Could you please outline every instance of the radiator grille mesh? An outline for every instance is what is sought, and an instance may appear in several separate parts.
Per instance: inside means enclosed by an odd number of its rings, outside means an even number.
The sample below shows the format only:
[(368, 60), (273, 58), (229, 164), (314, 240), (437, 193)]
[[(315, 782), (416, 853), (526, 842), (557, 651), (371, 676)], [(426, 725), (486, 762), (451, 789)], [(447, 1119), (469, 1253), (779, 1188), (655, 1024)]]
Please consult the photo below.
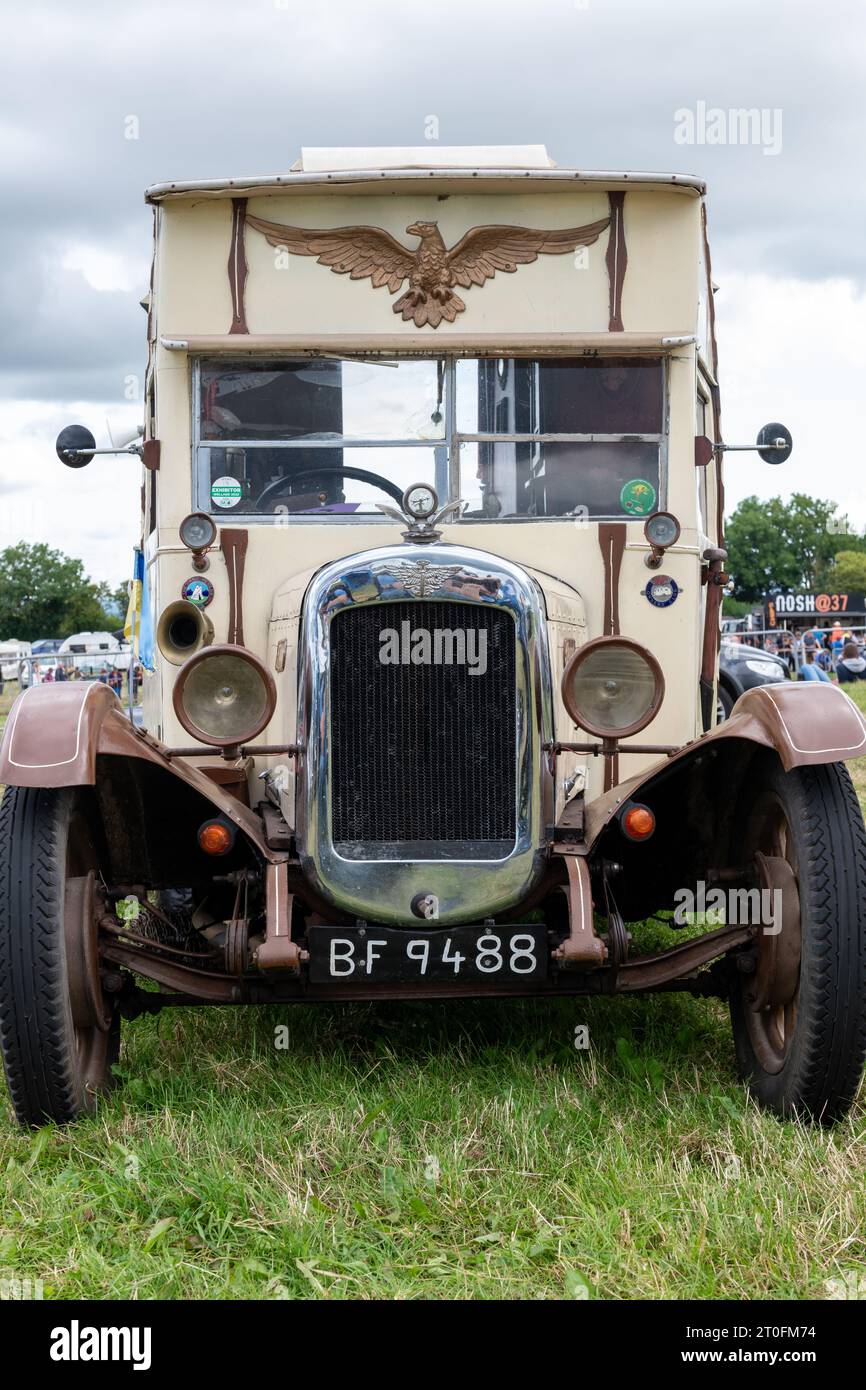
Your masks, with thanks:
[[(492, 859), (509, 853), (515, 839), (516, 749), (515, 625), (511, 615), (502, 609), (455, 602), (409, 600), (347, 609), (335, 615), (330, 626), (330, 691), (332, 840), (348, 857), (423, 857), (438, 845), (440, 853)], [(394, 632), (401, 656), (413, 650), (413, 636), (421, 629), (431, 634), (431, 651), (436, 652), (435, 632), (463, 633), (468, 657), (475, 657), (478, 672), (472, 675), (470, 664), (382, 664), (382, 631)], [(460, 655), (459, 638), (442, 640), (439, 655)]]

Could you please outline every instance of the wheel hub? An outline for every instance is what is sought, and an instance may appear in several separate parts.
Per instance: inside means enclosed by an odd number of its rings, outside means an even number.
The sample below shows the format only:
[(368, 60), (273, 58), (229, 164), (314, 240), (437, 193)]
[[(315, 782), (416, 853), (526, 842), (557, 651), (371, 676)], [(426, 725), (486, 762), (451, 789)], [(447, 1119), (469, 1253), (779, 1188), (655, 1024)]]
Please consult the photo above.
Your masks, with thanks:
[(768, 925), (762, 918), (757, 941), (757, 966), (748, 991), (750, 1005), (754, 1011), (783, 1008), (794, 999), (799, 981), (801, 949), (800, 906), (799, 892), (793, 869), (786, 859), (757, 852), (755, 858), (757, 884), (761, 892), (761, 905), (768, 901), (773, 905), (773, 920)]
[(110, 1028), (112, 1014), (103, 993), (99, 970), (98, 943), (98, 921), (99, 903), (95, 872), (91, 870), (86, 875), (67, 879), (65, 895), (64, 933), (69, 991), (73, 1022), (78, 1031), (97, 1029), (104, 1032)]

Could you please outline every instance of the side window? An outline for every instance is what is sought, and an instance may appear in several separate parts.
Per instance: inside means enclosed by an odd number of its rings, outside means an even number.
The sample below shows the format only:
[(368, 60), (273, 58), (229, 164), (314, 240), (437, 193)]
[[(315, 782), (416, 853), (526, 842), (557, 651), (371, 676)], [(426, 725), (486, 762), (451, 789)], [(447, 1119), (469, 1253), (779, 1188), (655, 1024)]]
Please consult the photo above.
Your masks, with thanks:
[[(144, 535), (153, 534), (157, 526), (157, 472), (153, 470), (144, 470)], [(149, 366), (146, 378), (145, 393), (146, 438), (153, 439), (156, 435), (156, 397), (155, 376), (151, 365)]]
[[(708, 472), (715, 465), (711, 463), (705, 467), (696, 467), (697, 506), (700, 529), (704, 535), (708, 535), (709, 520), (708, 499)], [(711, 411), (708, 402), (698, 388), (696, 395), (695, 436), (706, 436), (712, 433), (709, 423)]]

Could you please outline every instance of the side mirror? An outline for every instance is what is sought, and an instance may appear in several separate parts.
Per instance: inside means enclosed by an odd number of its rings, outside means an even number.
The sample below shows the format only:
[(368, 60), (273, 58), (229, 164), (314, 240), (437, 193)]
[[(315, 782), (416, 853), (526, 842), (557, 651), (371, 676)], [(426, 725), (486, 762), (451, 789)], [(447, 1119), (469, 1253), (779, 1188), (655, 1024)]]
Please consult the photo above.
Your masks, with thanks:
[(56, 444), (57, 455), (66, 466), (77, 468), (87, 465), (92, 459), (96, 450), (95, 436), (85, 427), (78, 425), (71, 425), (62, 429), (57, 437)]
[[(783, 424), (773, 422), (761, 427), (755, 445), (735, 445), (716, 442), (712, 447), (719, 452), (746, 452), (757, 451), (760, 457), (769, 464), (779, 464), (785, 462), (790, 456), (793, 446), (791, 433)], [(700, 461), (696, 452), (696, 463)]]
[(759, 456), (767, 463), (776, 465), (785, 462), (790, 456), (793, 446), (791, 433), (784, 425), (777, 423), (770, 423), (761, 428), (758, 434), (756, 443)]

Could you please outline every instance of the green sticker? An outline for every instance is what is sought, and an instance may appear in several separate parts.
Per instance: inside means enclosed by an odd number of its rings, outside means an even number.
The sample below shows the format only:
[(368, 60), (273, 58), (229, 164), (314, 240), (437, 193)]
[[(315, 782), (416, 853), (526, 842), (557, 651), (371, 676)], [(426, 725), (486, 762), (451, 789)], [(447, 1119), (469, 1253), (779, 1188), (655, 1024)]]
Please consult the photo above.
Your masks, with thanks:
[(230, 508), (236, 506), (241, 499), (242, 493), (241, 483), (233, 477), (226, 475), (214, 480), (211, 485), (211, 500), (214, 505), (223, 508)]
[(650, 512), (656, 503), (656, 490), (648, 480), (638, 478), (627, 482), (620, 491), (620, 504), (625, 511), (633, 515), (644, 515)]

